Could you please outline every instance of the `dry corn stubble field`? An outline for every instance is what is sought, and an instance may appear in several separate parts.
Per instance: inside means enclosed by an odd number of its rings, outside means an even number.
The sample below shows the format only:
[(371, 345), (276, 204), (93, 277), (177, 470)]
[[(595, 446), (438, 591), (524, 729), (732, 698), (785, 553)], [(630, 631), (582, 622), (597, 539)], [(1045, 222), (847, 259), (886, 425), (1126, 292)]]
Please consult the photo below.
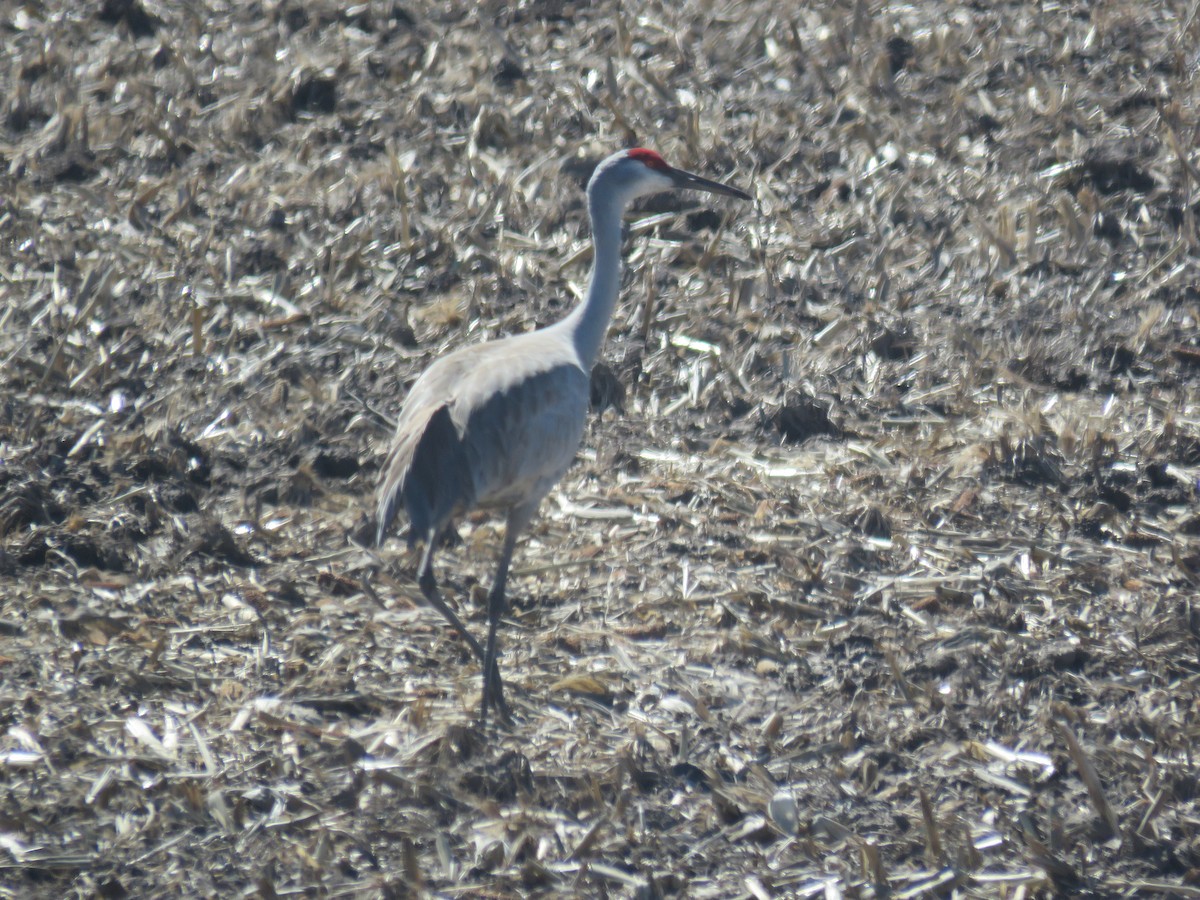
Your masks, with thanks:
[[(176, 4), (110, 0), (87, 4), (2, 4), (0, 72), (0, 896), (402, 896), (871, 897), (1200, 896), (1196, 743), (1200, 633), (1200, 382), (1196, 4), (702, 3), (525, 2), (518, 4), (280, 2)], [(501, 660), (519, 722), (484, 742), (472, 729), (480, 672), (460, 640), (418, 602), (411, 558), (395, 538), (377, 553), (359, 546), (389, 424), (414, 376), (440, 351), (554, 321), (580, 296), (589, 261), (582, 186), (598, 158), (630, 143), (655, 146), (673, 163), (750, 189), (755, 205), (687, 196), (651, 199), (632, 216), (623, 295), (596, 387), (619, 406), (592, 415), (583, 451), (519, 549)], [(495, 521), (475, 515), (438, 558), (445, 591), (477, 630), (499, 540)]]

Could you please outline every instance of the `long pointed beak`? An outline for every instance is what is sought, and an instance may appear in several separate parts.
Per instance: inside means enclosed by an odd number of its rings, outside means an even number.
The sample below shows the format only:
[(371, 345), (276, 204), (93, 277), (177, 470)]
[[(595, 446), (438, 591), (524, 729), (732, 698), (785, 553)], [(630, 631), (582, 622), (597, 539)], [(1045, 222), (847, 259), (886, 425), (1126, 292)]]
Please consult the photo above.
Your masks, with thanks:
[(741, 190), (680, 169), (672, 168), (670, 174), (674, 181), (677, 188), (697, 190), (717, 194), (732, 196), (744, 200), (752, 200), (751, 196)]

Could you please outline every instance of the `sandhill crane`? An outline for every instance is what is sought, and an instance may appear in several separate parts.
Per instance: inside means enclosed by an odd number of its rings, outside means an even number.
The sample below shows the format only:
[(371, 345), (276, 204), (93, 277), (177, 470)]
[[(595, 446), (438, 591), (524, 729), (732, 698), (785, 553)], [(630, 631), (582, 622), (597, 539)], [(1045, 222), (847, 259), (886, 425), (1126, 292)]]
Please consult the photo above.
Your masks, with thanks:
[[(381, 544), (396, 513), (403, 506), (410, 522), (409, 547), (424, 541), (417, 577), (425, 599), (451, 623), (481, 661), (483, 677), (480, 728), (486, 727), (489, 702), (504, 721), (511, 721), (497, 664), (497, 629), (505, 609), (506, 580), (517, 537), (530, 521), (542, 499), (570, 466), (581, 442), (589, 400), (590, 373), (609, 324), (618, 295), (623, 212), (636, 197), (669, 190), (692, 189), (750, 200), (741, 190), (671, 167), (653, 150), (639, 148), (619, 151), (599, 163), (586, 188), (595, 258), (584, 300), (560, 322), (535, 331), (459, 349), (434, 361), (416, 381), (403, 404), (377, 493), (376, 544)], [(506, 529), (493, 586), (488, 596), (486, 648), (481, 646), (439, 594), (431, 563), (437, 538), (456, 516), (475, 508), (495, 508), (506, 514)]]

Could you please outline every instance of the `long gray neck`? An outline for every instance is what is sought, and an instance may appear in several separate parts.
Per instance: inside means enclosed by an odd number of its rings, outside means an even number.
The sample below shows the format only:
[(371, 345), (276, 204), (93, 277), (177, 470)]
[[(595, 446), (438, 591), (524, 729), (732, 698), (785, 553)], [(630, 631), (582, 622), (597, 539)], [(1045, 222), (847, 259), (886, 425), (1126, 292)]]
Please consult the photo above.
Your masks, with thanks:
[(612, 317), (619, 290), (621, 263), (621, 227), (624, 204), (612, 196), (599, 196), (589, 189), (588, 198), (594, 248), (593, 264), (585, 299), (561, 323), (573, 340), (579, 359), (585, 370), (590, 372), (605, 336)]

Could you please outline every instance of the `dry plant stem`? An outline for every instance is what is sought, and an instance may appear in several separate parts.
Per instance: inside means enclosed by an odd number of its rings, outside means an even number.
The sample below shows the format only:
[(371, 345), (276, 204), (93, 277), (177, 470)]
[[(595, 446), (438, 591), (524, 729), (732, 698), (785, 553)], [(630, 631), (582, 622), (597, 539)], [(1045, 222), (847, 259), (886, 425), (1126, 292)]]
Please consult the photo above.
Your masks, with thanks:
[(1087, 789), (1088, 795), (1101, 820), (1112, 835), (1120, 837), (1121, 833), (1119, 820), (1107, 798), (1098, 773), (1090, 758), (1069, 725), (1052, 718), (1051, 723), (1067, 745), (1068, 751)]
[(922, 789), (919, 794), (922, 815), (922, 819), (927, 841), (927, 854), (931, 862), (940, 863), (943, 859), (943, 849), (936, 818), (927, 793)]

